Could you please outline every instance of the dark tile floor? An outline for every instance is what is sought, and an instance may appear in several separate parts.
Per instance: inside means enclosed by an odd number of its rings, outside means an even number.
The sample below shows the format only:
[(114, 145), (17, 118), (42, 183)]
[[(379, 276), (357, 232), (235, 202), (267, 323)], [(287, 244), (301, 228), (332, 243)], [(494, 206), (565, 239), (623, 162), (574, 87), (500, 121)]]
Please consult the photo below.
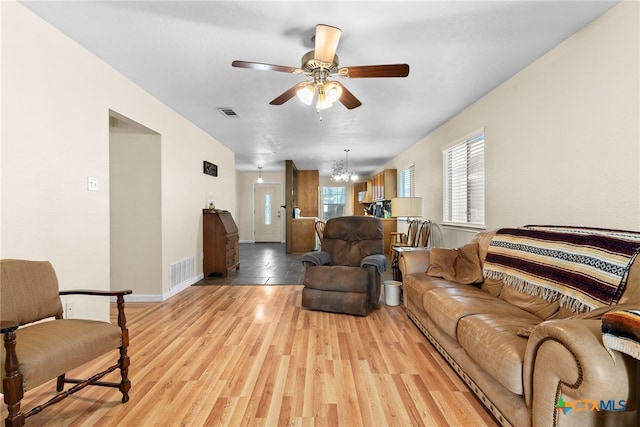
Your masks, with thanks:
[(195, 285), (229, 285), (233, 284), (240, 285), (266, 285), (301, 284), (304, 271), (304, 267), (301, 261), (302, 254), (286, 254), (285, 243), (240, 243), (239, 250), (240, 269), (232, 271), (228, 277), (205, 277)]
[[(194, 285), (274, 285), (301, 284), (304, 273), (304, 267), (301, 260), (303, 254), (286, 254), (285, 243), (240, 243), (239, 250), (240, 269), (232, 271), (228, 277), (206, 277)], [(390, 280), (392, 276), (389, 259), (387, 262), (387, 270), (383, 275), (383, 280)]]

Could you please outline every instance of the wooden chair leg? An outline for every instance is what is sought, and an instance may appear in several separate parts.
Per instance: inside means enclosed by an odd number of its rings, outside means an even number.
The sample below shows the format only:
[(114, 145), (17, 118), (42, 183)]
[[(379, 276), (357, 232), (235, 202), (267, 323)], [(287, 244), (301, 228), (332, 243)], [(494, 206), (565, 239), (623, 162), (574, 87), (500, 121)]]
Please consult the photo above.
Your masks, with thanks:
[(122, 344), (120, 348), (120, 358), (118, 363), (121, 374), (121, 380), (119, 389), (122, 394), (122, 403), (128, 402), (129, 398), (128, 393), (132, 384), (128, 378), (128, 369), (130, 364), (130, 360), (127, 351), (129, 344), (129, 339), (128, 330), (126, 326), (126, 319), (124, 309), (124, 296), (118, 296), (116, 301), (118, 312), (118, 325), (120, 326), (122, 333)]
[(21, 407), (20, 402), (23, 396), (23, 378), (18, 369), (19, 365), (15, 349), (16, 345), (16, 339), (15, 330), (18, 326), (16, 322), (15, 327), (12, 326), (6, 329), (2, 328), (4, 335), (4, 344), (6, 352), (5, 367), (5, 372), (6, 376), (3, 380), (4, 401), (7, 405), (8, 415), (5, 421), (5, 427), (22, 427), (25, 423), (25, 416), (21, 411)]
[[(120, 349), (120, 358), (118, 363), (120, 368), (121, 378), (120, 384), (118, 388), (122, 394), (122, 403), (126, 403), (129, 399), (128, 393), (131, 387), (131, 383), (128, 377), (128, 368), (130, 364), (130, 360), (127, 354), (127, 348), (123, 345)], [(124, 334), (123, 336), (123, 342), (124, 340)]]

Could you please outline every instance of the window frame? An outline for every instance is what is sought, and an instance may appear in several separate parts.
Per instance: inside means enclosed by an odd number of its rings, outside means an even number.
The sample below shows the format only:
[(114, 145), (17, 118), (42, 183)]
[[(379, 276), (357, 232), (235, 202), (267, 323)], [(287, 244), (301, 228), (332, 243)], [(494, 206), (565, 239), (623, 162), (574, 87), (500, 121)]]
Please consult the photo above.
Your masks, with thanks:
[[(442, 224), (454, 227), (478, 229), (486, 229), (486, 202), (485, 195), (486, 191), (485, 180), (485, 129), (482, 127), (449, 144), (442, 148), (443, 176), (442, 207)], [(464, 219), (455, 213), (454, 207), (453, 182), (455, 178), (463, 179), (462, 186), (465, 193), (463, 198), (458, 197), (457, 201), (464, 204)], [(455, 171), (450, 170), (452, 160), (451, 157), (456, 149), (465, 155), (464, 160), (457, 166), (464, 168), (464, 175), (459, 174), (454, 178)], [(474, 201), (480, 204), (474, 206)], [(458, 208), (457, 214), (462, 213)], [(476, 145), (481, 142), (480, 148)]]
[[(325, 217), (325, 205), (338, 206), (342, 205), (342, 215), (344, 215), (347, 203), (347, 190), (346, 186), (342, 185), (328, 185), (322, 187), (322, 191), (321, 202), (322, 206), (321, 211), (321, 219), (326, 220), (330, 219), (335, 217), (333, 216), (329, 217)], [(342, 196), (342, 203), (325, 203), (325, 189), (342, 189), (342, 195), (335, 194), (334, 196)], [(336, 217), (341, 215), (337, 215)]]
[[(397, 197), (415, 197), (415, 163), (412, 163), (401, 169), (398, 173), (397, 180)], [(408, 195), (403, 191), (408, 187)], [(409, 175), (406, 178), (405, 175)]]

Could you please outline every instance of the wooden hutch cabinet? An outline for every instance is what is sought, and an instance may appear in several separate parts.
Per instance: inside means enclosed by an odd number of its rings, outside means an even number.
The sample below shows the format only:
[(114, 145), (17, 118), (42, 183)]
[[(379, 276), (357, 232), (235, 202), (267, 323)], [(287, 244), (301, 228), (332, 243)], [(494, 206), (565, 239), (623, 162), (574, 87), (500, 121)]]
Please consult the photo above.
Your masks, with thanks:
[(204, 255), (203, 266), (204, 278), (214, 273), (221, 274), (226, 278), (230, 271), (234, 269), (239, 270), (239, 249), (238, 245), (239, 239), (238, 229), (234, 220), (229, 212), (226, 211), (203, 209), (203, 251)]

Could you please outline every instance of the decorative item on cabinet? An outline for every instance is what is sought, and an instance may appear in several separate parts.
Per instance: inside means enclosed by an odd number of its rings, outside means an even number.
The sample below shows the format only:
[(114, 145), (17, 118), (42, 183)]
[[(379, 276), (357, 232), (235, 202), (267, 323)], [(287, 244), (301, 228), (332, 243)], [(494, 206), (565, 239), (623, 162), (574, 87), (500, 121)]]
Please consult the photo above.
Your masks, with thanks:
[(239, 239), (238, 229), (234, 220), (228, 211), (203, 209), (203, 251), (204, 255), (203, 268), (204, 277), (214, 274), (220, 274), (226, 278), (230, 271), (234, 269), (239, 270), (240, 266), (239, 261), (239, 249), (238, 245)]

